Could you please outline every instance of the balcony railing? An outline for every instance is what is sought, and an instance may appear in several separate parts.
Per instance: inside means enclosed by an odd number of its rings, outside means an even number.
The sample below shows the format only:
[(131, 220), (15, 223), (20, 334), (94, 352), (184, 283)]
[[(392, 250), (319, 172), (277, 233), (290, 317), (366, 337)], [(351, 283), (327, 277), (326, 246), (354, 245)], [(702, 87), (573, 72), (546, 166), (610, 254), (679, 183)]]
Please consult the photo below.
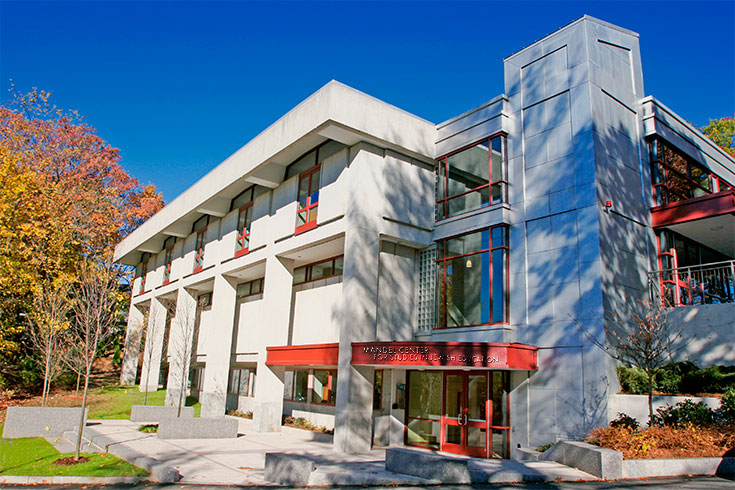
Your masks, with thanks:
[(722, 262), (655, 271), (649, 273), (649, 283), (653, 301), (661, 301), (667, 306), (687, 306), (707, 304), (735, 303), (735, 261)]

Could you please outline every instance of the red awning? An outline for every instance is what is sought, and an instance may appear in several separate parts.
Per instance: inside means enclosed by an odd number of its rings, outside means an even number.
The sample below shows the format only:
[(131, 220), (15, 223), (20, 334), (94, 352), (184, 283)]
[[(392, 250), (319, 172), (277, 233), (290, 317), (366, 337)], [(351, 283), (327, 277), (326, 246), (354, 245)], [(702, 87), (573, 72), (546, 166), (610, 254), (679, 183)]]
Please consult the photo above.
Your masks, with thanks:
[(352, 344), (352, 365), (395, 366), (426, 366), (450, 368), (478, 368), (508, 370), (537, 370), (537, 347), (523, 344), (506, 343), (458, 342), (366, 342)]
[(318, 344), (285, 346), (267, 347), (267, 354), (266, 365), (312, 366), (310, 365), (329, 366), (337, 366), (338, 361), (339, 343), (330, 343), (328, 344)]

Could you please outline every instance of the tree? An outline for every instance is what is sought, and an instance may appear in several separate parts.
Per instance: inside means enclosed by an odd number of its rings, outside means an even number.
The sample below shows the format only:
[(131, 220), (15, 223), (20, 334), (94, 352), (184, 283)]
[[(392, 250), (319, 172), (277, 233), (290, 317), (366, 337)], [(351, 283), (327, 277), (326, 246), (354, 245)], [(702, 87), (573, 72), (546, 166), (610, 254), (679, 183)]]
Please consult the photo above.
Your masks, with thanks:
[(719, 119), (710, 119), (708, 124), (698, 129), (724, 150), (726, 152), (735, 158), (735, 117), (724, 117)]
[(168, 348), (171, 369), (169, 373), (169, 378), (178, 391), (176, 403), (177, 407), (177, 417), (181, 417), (181, 411), (186, 401), (186, 393), (192, 365), (196, 355), (194, 347), (196, 340), (201, 305), (199, 301), (195, 303), (185, 300), (182, 304), (177, 304), (175, 318), (177, 330), (171, 333)]
[(101, 348), (116, 332), (118, 328), (119, 314), (117, 293), (119, 292), (117, 278), (113, 265), (107, 261), (87, 261), (81, 263), (77, 281), (72, 290), (73, 302), (74, 321), (69, 331), (69, 339), (76, 347), (77, 360), (84, 368), (84, 387), (79, 428), (75, 451), (75, 459), (79, 460), (89, 383), (92, 366)]
[(64, 340), (64, 333), (69, 324), (68, 315), (70, 309), (69, 294), (69, 281), (62, 279), (54, 283), (42, 282), (36, 286), (33, 296), (33, 307), (28, 315), (30, 327), (28, 331), (28, 337), (33, 349), (41, 354), (39, 362), (44, 370), (42, 398), (42, 406), (46, 405), (51, 383), (63, 372), (64, 358), (68, 351), (67, 344)]
[(604, 328), (610, 342), (601, 341), (582, 329), (585, 336), (612, 358), (626, 365), (641, 369), (645, 375), (647, 386), (649, 413), (649, 426), (653, 425), (653, 408), (652, 397), (655, 380), (662, 367), (673, 361), (674, 355), (687, 344), (681, 341), (684, 325), (672, 326), (669, 322), (664, 302), (653, 303), (641, 300), (630, 305), (630, 311), (615, 312), (610, 320), (614, 328)]
[[(33, 353), (23, 349), (28, 324), (20, 317), (31, 310), (34, 285), (43, 279), (52, 282), (64, 274), (74, 275), (78, 264), (87, 258), (109, 252), (119, 240), (161, 208), (163, 203), (154, 186), (142, 186), (122, 168), (119, 150), (111, 147), (75, 112), (62, 111), (49, 102), (50, 93), (34, 89), (26, 94), (20, 94), (11, 89), (13, 99), (0, 107), (0, 384), (19, 384), (18, 364)], [(129, 272), (120, 268), (120, 274)]]

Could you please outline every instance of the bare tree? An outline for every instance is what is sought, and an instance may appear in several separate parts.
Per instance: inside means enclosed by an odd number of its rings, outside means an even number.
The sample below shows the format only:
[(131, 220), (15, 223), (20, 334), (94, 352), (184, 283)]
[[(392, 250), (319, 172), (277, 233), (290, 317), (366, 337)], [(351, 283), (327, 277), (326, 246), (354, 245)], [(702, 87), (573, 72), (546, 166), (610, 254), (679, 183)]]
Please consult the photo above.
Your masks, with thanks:
[(177, 306), (175, 319), (177, 330), (175, 334), (171, 334), (169, 340), (168, 353), (171, 360), (170, 365), (174, 370), (174, 377), (172, 381), (177, 385), (177, 417), (181, 416), (182, 407), (185, 406), (188, 383), (192, 366), (195, 361), (195, 352), (196, 334), (198, 329), (201, 306), (199, 300), (195, 303), (187, 301)]
[[(144, 335), (145, 343), (143, 353), (143, 364), (144, 370), (141, 376), (141, 386), (145, 383), (144, 398), (144, 405), (147, 405), (148, 389), (151, 367), (151, 363), (154, 357), (154, 351), (153, 344), (157, 337), (166, 326), (166, 319), (162, 319), (156, 316), (152, 316), (150, 308), (144, 314), (143, 321), (145, 326)], [(159, 384), (156, 381), (156, 386)]]
[(69, 297), (69, 283), (61, 278), (53, 282), (45, 281), (38, 284), (33, 294), (32, 308), (27, 317), (29, 321), (29, 340), (32, 348), (41, 354), (39, 362), (44, 369), (44, 376), (42, 396), (42, 407), (47, 405), (51, 383), (63, 372), (63, 360), (68, 353), (67, 344), (63, 339), (64, 331), (69, 327), (68, 314), (71, 308)]
[(649, 427), (653, 422), (653, 410), (652, 395), (656, 378), (663, 366), (673, 361), (676, 353), (687, 345), (681, 341), (685, 324), (673, 326), (669, 322), (665, 304), (658, 302), (653, 303), (641, 300), (630, 304), (630, 311), (619, 313), (615, 312), (610, 320), (614, 328), (604, 328), (610, 342), (595, 338), (583, 329), (585, 336), (612, 358), (626, 365), (638, 368), (644, 373), (647, 384), (649, 415)]
[(77, 359), (70, 362), (70, 366), (83, 366), (84, 387), (79, 427), (74, 458), (78, 461), (80, 452), (90, 377), (92, 366), (102, 347), (118, 330), (118, 283), (113, 264), (109, 262), (95, 262), (85, 261), (80, 265), (76, 284), (72, 289), (74, 321), (68, 330), (70, 342), (74, 347)]

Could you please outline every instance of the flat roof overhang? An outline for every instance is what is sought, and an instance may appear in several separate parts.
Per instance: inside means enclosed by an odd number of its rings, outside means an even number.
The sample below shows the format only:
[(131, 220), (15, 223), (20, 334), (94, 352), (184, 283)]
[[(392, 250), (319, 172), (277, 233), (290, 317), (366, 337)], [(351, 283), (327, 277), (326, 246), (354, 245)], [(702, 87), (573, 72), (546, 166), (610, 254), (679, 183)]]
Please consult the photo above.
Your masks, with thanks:
[(735, 201), (735, 193), (732, 189), (716, 193), (651, 208), (652, 225), (653, 229), (664, 228), (669, 229), (705, 245), (730, 257), (735, 257)]
[(507, 343), (461, 342), (363, 342), (352, 344), (352, 364), (372, 366), (407, 366), (441, 369), (457, 368), (462, 369), (524, 370), (538, 370), (537, 357), (538, 347), (523, 344)]

